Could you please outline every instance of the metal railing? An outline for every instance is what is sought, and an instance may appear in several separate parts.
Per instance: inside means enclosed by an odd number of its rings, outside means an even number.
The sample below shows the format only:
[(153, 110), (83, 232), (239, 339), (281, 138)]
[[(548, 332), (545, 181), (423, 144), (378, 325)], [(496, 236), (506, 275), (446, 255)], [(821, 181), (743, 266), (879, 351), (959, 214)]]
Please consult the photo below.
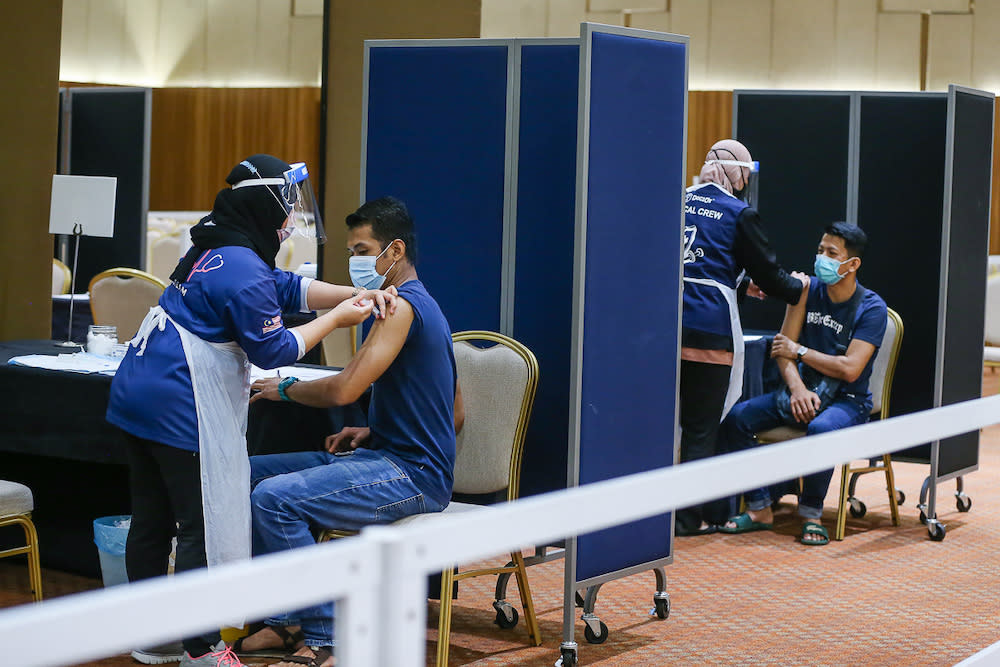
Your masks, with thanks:
[(470, 513), (449, 514), (416, 524), (368, 527), (357, 537), (258, 558), (251, 561), (17, 607), (0, 612), (0, 642), (6, 658), (20, 667), (41, 667), (72, 664), (235, 623), (337, 598), (338, 665), (345, 667), (373, 666), (424, 667), (426, 634), (426, 575), (454, 565), (620, 524), (783, 480), (835, 467), (845, 461), (866, 458), (974, 430), (1000, 422), (1000, 396), (994, 396), (810, 437), (806, 448), (797, 440), (532, 497)]

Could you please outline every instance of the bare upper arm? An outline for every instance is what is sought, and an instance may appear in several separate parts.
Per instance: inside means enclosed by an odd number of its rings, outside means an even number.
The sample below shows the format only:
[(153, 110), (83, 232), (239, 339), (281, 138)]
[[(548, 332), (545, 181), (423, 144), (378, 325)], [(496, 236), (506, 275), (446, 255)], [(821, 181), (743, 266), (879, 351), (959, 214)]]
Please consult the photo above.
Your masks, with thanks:
[(354, 401), (375, 381), (386, 371), (396, 358), (407, 340), (414, 317), (413, 307), (404, 299), (399, 296), (395, 313), (384, 319), (376, 320), (368, 334), (363, 345), (344, 369), (336, 378), (337, 404)]

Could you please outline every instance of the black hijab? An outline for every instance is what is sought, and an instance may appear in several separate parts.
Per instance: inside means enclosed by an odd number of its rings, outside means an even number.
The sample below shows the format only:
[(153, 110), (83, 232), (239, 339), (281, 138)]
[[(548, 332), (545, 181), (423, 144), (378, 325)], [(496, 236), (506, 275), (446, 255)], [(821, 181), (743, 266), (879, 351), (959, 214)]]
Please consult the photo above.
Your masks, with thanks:
[[(280, 246), (277, 230), (281, 227), (288, 215), (282, 204), (278, 186), (269, 185), (222, 189), (217, 195), (212, 212), (191, 228), (192, 246), (179, 263), (170, 276), (171, 281), (185, 283), (199, 256), (206, 250), (229, 246), (249, 247), (271, 268), (275, 268), (275, 257)], [(231, 185), (250, 179), (281, 177), (291, 166), (276, 157), (258, 153), (246, 159), (233, 168), (225, 181)]]

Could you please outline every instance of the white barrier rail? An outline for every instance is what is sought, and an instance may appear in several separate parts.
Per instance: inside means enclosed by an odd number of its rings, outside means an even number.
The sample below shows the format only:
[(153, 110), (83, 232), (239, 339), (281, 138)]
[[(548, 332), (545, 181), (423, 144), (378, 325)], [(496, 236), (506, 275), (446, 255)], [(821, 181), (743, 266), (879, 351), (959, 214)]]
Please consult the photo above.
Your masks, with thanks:
[[(65, 665), (202, 630), (238, 617), (253, 618), (334, 598), (343, 599), (338, 608), (338, 665), (353, 667), (372, 665), (423, 667), (426, 631), (425, 575), (455, 564), (500, 554), (518, 546), (536, 544), (617, 525), (700, 502), (836, 466), (848, 460), (871, 458), (888, 452), (974, 430), (1000, 422), (1000, 395), (811, 437), (807, 443), (791, 441), (529, 498), (477, 512), (449, 515), (412, 525), (370, 527), (355, 538), (233, 565), (16, 608), (0, 613), (0, 647), (21, 667)], [(51, 642), (53, 636), (69, 640)]]

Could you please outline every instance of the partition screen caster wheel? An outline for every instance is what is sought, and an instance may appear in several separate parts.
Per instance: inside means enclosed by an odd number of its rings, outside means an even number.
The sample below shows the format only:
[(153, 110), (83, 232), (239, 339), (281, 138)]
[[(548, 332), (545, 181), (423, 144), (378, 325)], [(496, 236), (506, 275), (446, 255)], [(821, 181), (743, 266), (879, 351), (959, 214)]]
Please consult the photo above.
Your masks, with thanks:
[(865, 516), (867, 512), (867, 508), (864, 502), (856, 498), (852, 497), (848, 499), (850, 504), (849, 511), (852, 517), (857, 518), (861, 518)]
[(555, 664), (555, 667), (576, 667), (577, 663), (577, 650), (576, 643), (572, 642), (569, 646), (565, 645), (560, 648), (560, 654), (561, 656)]
[[(919, 517), (919, 520), (921, 524), (927, 524), (928, 522), (928, 518), (924, 510), (921, 510)], [(938, 520), (935, 513), (934, 517), (934, 521)]]
[(656, 615), (659, 619), (664, 620), (668, 618), (670, 613), (670, 601), (669, 597), (654, 597), (654, 609), (650, 610), (650, 615)]
[(605, 642), (609, 635), (609, 631), (606, 625), (603, 621), (599, 621), (599, 633), (597, 634), (592, 630), (589, 624), (586, 624), (584, 630), (584, 636), (588, 643), (593, 644), (601, 644)]
[(943, 541), (946, 535), (946, 530), (944, 525), (935, 520), (927, 524), (929, 536), (932, 541), (938, 542)]
[(499, 603), (493, 603), (497, 610), (495, 622), (501, 629), (512, 629), (519, 623), (519, 614), (517, 609), (508, 604), (499, 606)]
[(956, 507), (959, 512), (966, 512), (970, 511), (972, 504), (972, 500), (969, 496), (960, 495), (956, 497)]

